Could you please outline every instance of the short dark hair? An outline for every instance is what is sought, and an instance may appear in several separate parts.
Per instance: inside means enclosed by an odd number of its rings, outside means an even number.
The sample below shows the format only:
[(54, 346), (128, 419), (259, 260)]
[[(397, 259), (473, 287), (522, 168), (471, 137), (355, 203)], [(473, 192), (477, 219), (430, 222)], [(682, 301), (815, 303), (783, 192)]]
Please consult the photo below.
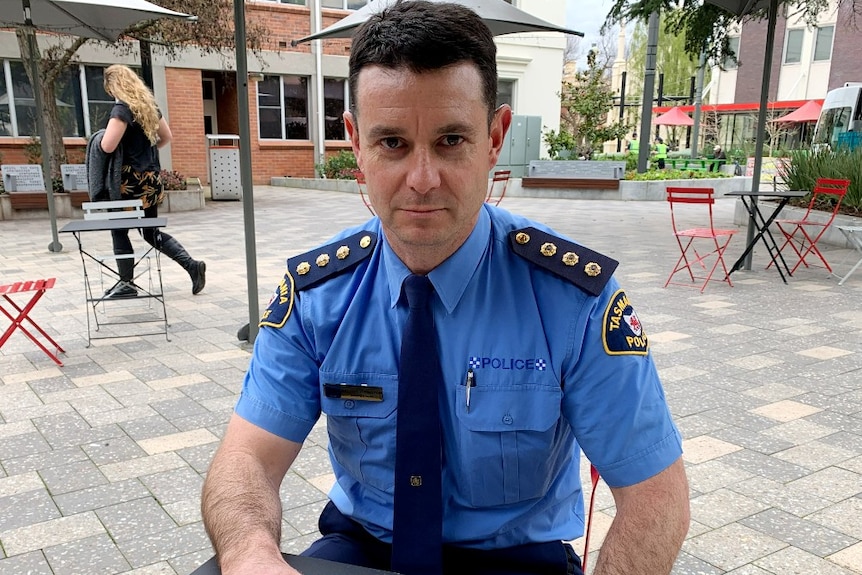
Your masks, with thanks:
[(488, 108), (489, 126), (495, 112), (497, 92), (496, 46), (490, 29), (474, 11), (460, 4), (422, 0), (399, 0), (395, 4), (372, 16), (360, 26), (353, 38), (349, 63), (349, 82), (352, 113), (357, 116), (358, 73), (365, 67), (376, 65), (391, 69), (406, 68), (416, 73), (436, 70), (463, 62), (470, 62), (476, 65), (481, 77), (483, 96)]

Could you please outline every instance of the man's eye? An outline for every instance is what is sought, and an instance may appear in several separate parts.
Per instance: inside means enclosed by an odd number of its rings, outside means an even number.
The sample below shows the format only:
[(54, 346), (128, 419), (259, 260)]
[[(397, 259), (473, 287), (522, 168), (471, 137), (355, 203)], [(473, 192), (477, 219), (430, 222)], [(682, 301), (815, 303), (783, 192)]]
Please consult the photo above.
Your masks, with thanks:
[(446, 146), (455, 146), (461, 143), (465, 139), (461, 136), (455, 135), (447, 135), (443, 137), (442, 143)]
[(385, 148), (392, 149), (397, 149), (400, 145), (400, 140), (394, 137), (391, 137), (382, 139), (382, 144)]

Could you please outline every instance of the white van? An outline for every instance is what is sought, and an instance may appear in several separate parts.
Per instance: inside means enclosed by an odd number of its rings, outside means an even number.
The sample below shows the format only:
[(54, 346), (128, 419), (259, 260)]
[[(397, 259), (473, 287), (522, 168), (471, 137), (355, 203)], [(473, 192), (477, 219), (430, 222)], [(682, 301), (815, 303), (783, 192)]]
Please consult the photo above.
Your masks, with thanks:
[(862, 132), (862, 82), (846, 82), (843, 87), (832, 90), (828, 92), (824, 101), (820, 116), (817, 122), (812, 142), (812, 150), (817, 150), (825, 147), (834, 149), (838, 143), (839, 135), (849, 131)]

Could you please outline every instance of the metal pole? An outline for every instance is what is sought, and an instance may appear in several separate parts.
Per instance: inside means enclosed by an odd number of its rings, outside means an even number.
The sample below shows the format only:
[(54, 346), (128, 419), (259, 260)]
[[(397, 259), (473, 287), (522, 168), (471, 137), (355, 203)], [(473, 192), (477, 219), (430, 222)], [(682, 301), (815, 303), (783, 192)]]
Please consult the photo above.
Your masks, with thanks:
[(648, 25), (648, 34), (646, 52), (646, 60), (644, 76), (641, 116), (641, 125), (637, 172), (642, 173), (646, 172), (650, 146), (649, 141), (656, 66), (656, 59), (659, 25), (659, 11), (650, 14)]
[(139, 46), (141, 65), (141, 76), (145, 84), (152, 90), (154, 90), (153, 70), (151, 45), (148, 40), (139, 40)]
[(245, 0), (234, 0), (235, 43), (237, 70), (237, 82), (238, 118), (240, 142), (240, 164), (247, 272), (248, 310), (249, 325), (248, 342), (253, 343), (258, 333), (259, 312), (255, 236), (255, 221), (254, 214), (251, 145), (251, 139), (249, 123), (250, 109), (248, 91), (248, 71), (246, 45)]
[(49, 214), (52, 236), (52, 241), (48, 246), (48, 251), (56, 253), (62, 251), (62, 245), (59, 241), (56, 217), (56, 211), (53, 190), (50, 143), (47, 138), (43, 111), (42, 86), (38, 62), (39, 56), (35, 33), (30, 14), (30, 7), (29, 0), (24, 0), (25, 26), (29, 27), (31, 32), (27, 34), (28, 50), (30, 54), (30, 65), (33, 82), (34, 103), (36, 112), (37, 129), (39, 134), (42, 160), (43, 177), (47, 194)]
[[(657, 103), (658, 108), (664, 106), (664, 97), (663, 93), (664, 89), (664, 73), (660, 73), (658, 76)], [(660, 126), (656, 125), (655, 128), (655, 136), (657, 139), (660, 135)]]
[[(620, 95), (619, 118), (620, 123), (624, 122), (626, 86), (627, 71), (621, 72)], [(617, 152), (621, 152), (621, 146), (622, 140), (618, 138), (617, 143)]]
[[(757, 192), (760, 188), (760, 180), (762, 165), (762, 156), (764, 144), (764, 138), (773, 54), (778, 4), (778, 0), (770, 0), (768, 11), (768, 21), (764, 63), (764, 67), (762, 77), (761, 94), (756, 134), (753, 171), (752, 175), (751, 192)], [(746, 245), (750, 244), (754, 237), (756, 225), (755, 214), (757, 198), (751, 197), (749, 219), (747, 230)], [(751, 270), (753, 249), (744, 260), (744, 270)]]
[(698, 68), (696, 78), (694, 97), (694, 109), (691, 150), (691, 158), (696, 158), (697, 156), (699, 141), (699, 130), (701, 119), (701, 109), (703, 90), (705, 64), (706, 62), (705, 53), (701, 52), (699, 59)]
[[(324, 81), (322, 67), (323, 44), (322, 40), (312, 40), (312, 50), (314, 54), (315, 65), (314, 86), (316, 119), (315, 126), (316, 136), (314, 140), (314, 150), (316, 163), (322, 165), (325, 160), (325, 125), (324, 102)], [(312, 33), (318, 33), (322, 28), (322, 17), (320, 0), (309, 0), (312, 17)]]

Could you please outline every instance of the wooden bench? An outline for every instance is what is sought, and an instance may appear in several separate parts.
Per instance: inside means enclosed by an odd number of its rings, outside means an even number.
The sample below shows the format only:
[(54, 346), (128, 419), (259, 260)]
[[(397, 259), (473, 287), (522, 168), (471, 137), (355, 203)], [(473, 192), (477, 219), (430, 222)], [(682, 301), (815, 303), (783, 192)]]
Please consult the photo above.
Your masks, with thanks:
[(616, 179), (584, 178), (561, 178), (539, 177), (523, 177), (521, 183), (522, 188), (549, 188), (572, 189), (589, 189), (618, 190), (620, 180)]

